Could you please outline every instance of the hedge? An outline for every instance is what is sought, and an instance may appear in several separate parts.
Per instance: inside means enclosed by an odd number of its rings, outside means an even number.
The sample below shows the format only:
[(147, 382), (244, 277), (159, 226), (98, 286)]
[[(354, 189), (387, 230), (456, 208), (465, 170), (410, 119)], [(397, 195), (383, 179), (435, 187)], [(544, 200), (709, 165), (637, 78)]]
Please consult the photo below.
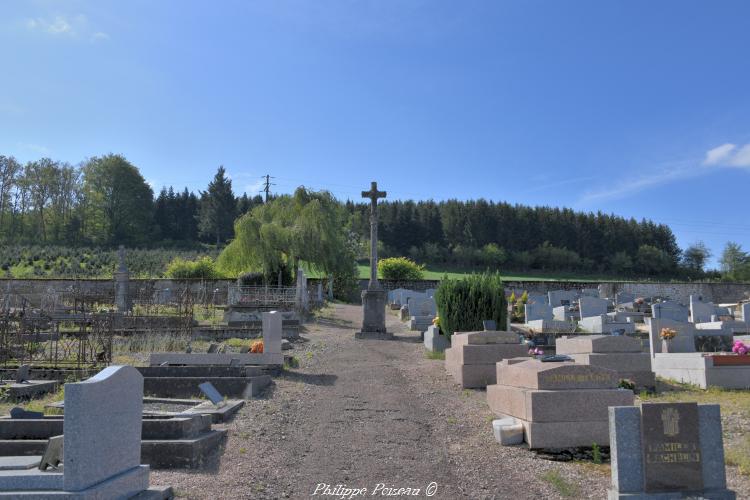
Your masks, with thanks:
[(478, 331), (483, 329), (482, 320), (495, 320), (499, 329), (504, 329), (506, 324), (507, 306), (503, 283), (499, 274), (486, 274), (474, 275), (455, 280), (444, 277), (435, 294), (435, 299), (440, 320), (441, 330), (447, 335), (451, 335), (455, 332)]

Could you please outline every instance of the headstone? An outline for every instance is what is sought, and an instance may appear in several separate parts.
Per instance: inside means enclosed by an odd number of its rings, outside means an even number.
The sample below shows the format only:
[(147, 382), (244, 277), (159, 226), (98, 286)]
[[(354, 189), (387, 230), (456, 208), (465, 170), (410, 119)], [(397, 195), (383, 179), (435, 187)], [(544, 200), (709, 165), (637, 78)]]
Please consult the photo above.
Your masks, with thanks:
[(38, 467), (41, 472), (47, 470), (51, 467), (57, 469), (64, 458), (64, 435), (51, 436), (48, 441)]
[(483, 325), (483, 329), (486, 331), (493, 331), (497, 330), (496, 320), (484, 320), (482, 321)]
[(575, 301), (580, 297), (580, 293), (574, 290), (553, 290), (548, 292), (548, 302), (551, 307), (557, 307), (563, 305), (569, 305)]
[(15, 379), (15, 383), (23, 383), (28, 381), (29, 379), (30, 365), (26, 364), (22, 364), (16, 371)]
[(372, 338), (389, 339), (393, 336), (387, 332), (385, 322), (386, 292), (382, 289), (377, 276), (377, 246), (378, 238), (377, 234), (378, 226), (377, 200), (386, 197), (386, 192), (378, 191), (376, 182), (372, 182), (370, 191), (362, 191), (362, 197), (370, 199), (370, 278), (367, 289), (362, 292), (363, 316), (363, 321), (361, 330), (355, 334), (355, 338)]
[(580, 364), (570, 361), (558, 361), (544, 362), (535, 358), (519, 362), (507, 359), (497, 363), (497, 383), (487, 387), (487, 401), (493, 413), (513, 418), (524, 427), (524, 435), (529, 448), (563, 448), (589, 446), (593, 443), (604, 445), (609, 441), (607, 407), (633, 404), (634, 396), (632, 391), (617, 388), (619, 381), (615, 372), (601, 367)]
[(42, 412), (28, 411), (20, 407), (15, 407), (10, 410), (9, 414), (11, 419), (40, 419), (44, 417), (44, 415)]
[(636, 298), (635, 294), (627, 292), (618, 292), (615, 296), (615, 304), (618, 305), (626, 303), (630, 303), (634, 302)]
[(440, 329), (434, 325), (427, 328), (427, 329), (424, 333), (424, 340), (423, 342), (425, 347), (428, 351), (441, 352), (450, 347), (450, 342), (447, 336), (440, 334)]
[(609, 499), (637, 498), (641, 499), (686, 498), (735, 499), (735, 493), (726, 489), (726, 481), (720, 411), (719, 405), (699, 405), (695, 403), (644, 403), (641, 408), (633, 406), (609, 407), (609, 416), (612, 484), (608, 494)]
[(214, 405), (218, 405), (224, 402), (224, 398), (213, 385), (211, 382), (205, 382), (198, 385), (201, 391)]
[(264, 353), (275, 354), (281, 354), (282, 348), (282, 315), (279, 311), (263, 312), (262, 315), (263, 340), (264, 344)]
[(522, 356), (528, 356), (528, 348), (520, 343), (518, 334), (507, 331), (484, 331), (478, 332), (456, 333), (450, 337), (451, 347), (445, 350), (445, 368), (463, 388), (469, 388), (484, 387), (489, 384), (495, 383), (496, 371), (495, 366), (497, 362), (504, 359)]
[(690, 311), (690, 319), (692, 323), (703, 323), (712, 321), (712, 317), (715, 313), (715, 307), (713, 303), (703, 303), (698, 296), (691, 295), (689, 299)]
[(666, 302), (655, 303), (651, 305), (652, 313), (652, 318), (660, 319), (664, 319), (682, 322), (688, 322), (689, 316), (689, 312), (688, 308), (674, 301), (664, 301)]
[(544, 303), (528, 303), (524, 305), (525, 315), (525, 322), (528, 323), (535, 320), (544, 320), (551, 321), (553, 318), (553, 312), (551, 307)]
[(588, 296), (584, 296), (579, 299), (579, 309), (581, 318), (593, 317), (605, 314), (607, 313), (608, 301), (606, 300)]
[(218, 353), (220, 345), (212, 342), (212, 343), (209, 344), (207, 351), (208, 354)]
[(638, 389), (651, 389), (655, 387), (655, 377), (651, 367), (651, 359), (648, 352), (644, 351), (640, 339), (634, 337), (622, 335), (582, 335), (584, 336), (558, 338), (556, 342), (556, 353), (568, 355), (574, 359), (576, 363), (599, 366), (616, 371), (620, 379), (628, 379), (633, 381)]
[(143, 404), (143, 376), (132, 366), (110, 366), (84, 382), (65, 384), (64, 449), (65, 453), (63, 486), (65, 490), (74, 491), (84, 490), (117, 475), (133, 473), (133, 491), (140, 491), (148, 488), (148, 468), (141, 469), (141, 435)]
[(118, 252), (118, 266), (117, 270), (114, 274), (115, 286), (115, 307), (120, 312), (129, 312), (131, 309), (131, 303), (129, 295), (129, 272), (125, 263), (125, 251), (124, 246), (120, 245)]

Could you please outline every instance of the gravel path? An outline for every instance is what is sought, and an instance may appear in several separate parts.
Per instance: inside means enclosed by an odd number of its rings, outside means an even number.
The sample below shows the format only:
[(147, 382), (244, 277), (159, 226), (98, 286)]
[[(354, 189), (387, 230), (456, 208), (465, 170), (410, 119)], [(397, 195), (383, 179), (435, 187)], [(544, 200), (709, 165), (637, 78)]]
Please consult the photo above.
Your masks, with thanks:
[(419, 497), (425, 498), (429, 484), (435, 489), (433, 498), (446, 499), (468, 498), (477, 499), (605, 498), (609, 479), (608, 465), (561, 463), (543, 460), (523, 448), (499, 446), (492, 437), (490, 412), (483, 391), (461, 390), (445, 372), (442, 361), (426, 359), (417, 333), (407, 331), (394, 315), (388, 314), (388, 328), (396, 334), (396, 341), (354, 340), (354, 331), (361, 322), (361, 307), (335, 304), (303, 333), (306, 342), (296, 343), (294, 353), (300, 360), (300, 368), (285, 372), (263, 398), (248, 402), (233, 421), (225, 425), (230, 434), (223, 454), (199, 471), (153, 471), (151, 484), (172, 485), (180, 498), (212, 499), (219, 498), (308, 498), (318, 491), (317, 498), (343, 498), (337, 495), (323, 495), (321, 484), (368, 491), (352, 498), (382, 497), (401, 488), (419, 489)]

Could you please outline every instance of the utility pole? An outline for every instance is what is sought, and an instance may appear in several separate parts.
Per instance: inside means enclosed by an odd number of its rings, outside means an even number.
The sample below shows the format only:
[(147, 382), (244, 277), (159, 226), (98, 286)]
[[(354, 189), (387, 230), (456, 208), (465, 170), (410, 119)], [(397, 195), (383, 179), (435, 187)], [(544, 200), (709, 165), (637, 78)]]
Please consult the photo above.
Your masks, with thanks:
[(274, 185), (276, 185), (272, 183), (271, 184), (270, 179), (274, 178), (267, 174), (267, 175), (260, 177), (263, 179), (265, 179), (265, 183), (264, 188), (260, 191), (265, 193), (265, 203), (268, 203), (269, 199), (270, 191), (270, 186)]

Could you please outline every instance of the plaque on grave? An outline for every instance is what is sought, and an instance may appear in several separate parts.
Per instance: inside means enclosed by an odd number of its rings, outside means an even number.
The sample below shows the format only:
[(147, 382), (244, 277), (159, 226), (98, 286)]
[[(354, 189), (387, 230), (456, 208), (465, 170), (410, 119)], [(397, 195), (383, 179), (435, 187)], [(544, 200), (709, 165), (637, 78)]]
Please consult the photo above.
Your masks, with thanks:
[(645, 492), (698, 491), (703, 489), (701, 451), (699, 439), (699, 419), (697, 403), (653, 403), (642, 405), (641, 437), (642, 441), (645, 487)]
[(215, 405), (217, 405), (223, 402), (224, 398), (213, 385), (211, 382), (205, 382), (198, 385), (202, 393), (208, 397), (211, 402)]

